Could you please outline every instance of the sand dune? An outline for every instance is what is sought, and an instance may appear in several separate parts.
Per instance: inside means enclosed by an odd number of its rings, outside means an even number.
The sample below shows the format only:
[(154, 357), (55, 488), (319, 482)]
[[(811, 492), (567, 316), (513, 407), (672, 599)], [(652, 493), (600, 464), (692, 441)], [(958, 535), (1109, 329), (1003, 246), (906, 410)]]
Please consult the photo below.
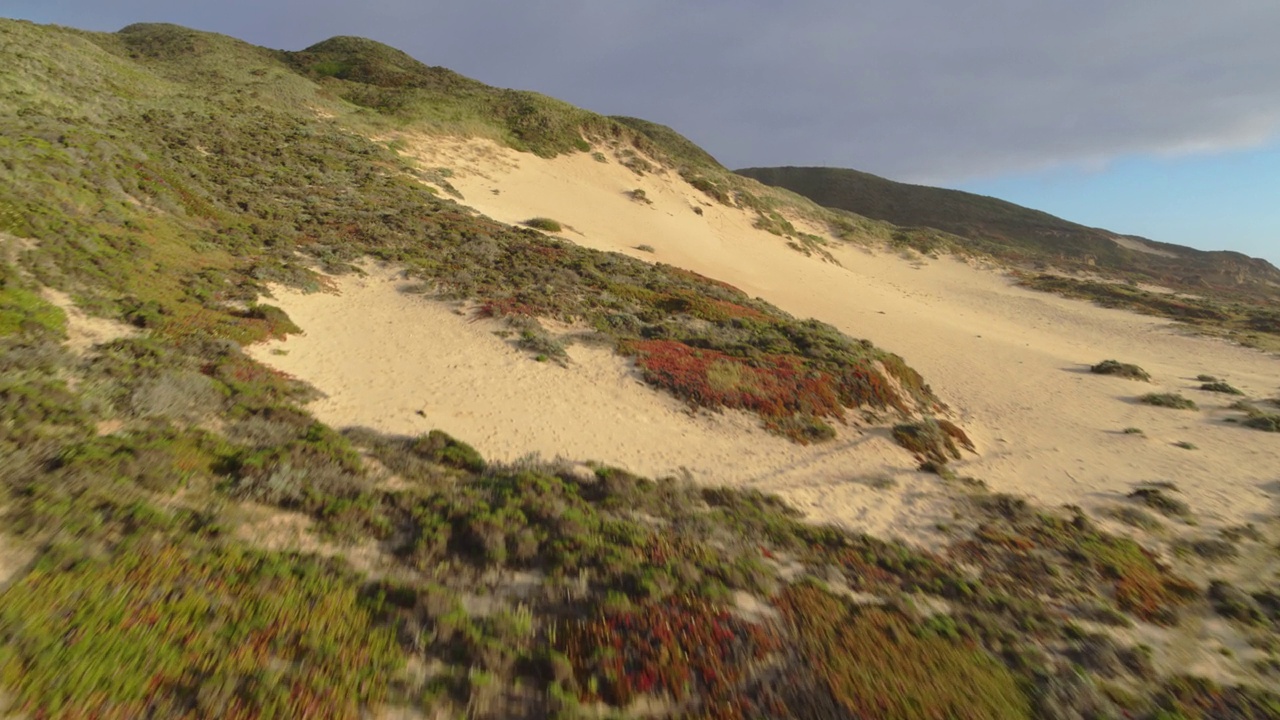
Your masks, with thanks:
[[(1276, 437), (1225, 423), (1231, 398), (1198, 391), (1197, 373), (1223, 376), (1254, 397), (1276, 395), (1280, 364), (1262, 353), (1183, 333), (1168, 322), (1020, 289), (999, 273), (951, 259), (916, 261), (848, 246), (832, 247), (839, 266), (797, 253), (777, 237), (753, 228), (748, 214), (717, 205), (672, 174), (638, 176), (615, 162), (601, 163), (585, 153), (546, 161), (487, 142), (417, 138), (410, 150), (425, 167), (448, 167), (465, 203), (503, 222), (545, 215), (566, 224), (565, 237), (580, 244), (681, 266), (736, 285), (801, 317), (815, 317), (902, 355), (929, 380), (979, 445), (980, 454), (958, 464), (957, 471), (984, 479), (995, 490), (1027, 494), (1049, 504), (1074, 503), (1092, 507), (1120, 498), (1138, 482), (1173, 481), (1206, 525), (1255, 521), (1273, 500), (1264, 489), (1277, 480), (1280, 446)], [(313, 407), (320, 417), (336, 425), (363, 424), (394, 432), (421, 432), (436, 426), (467, 440), (493, 459), (514, 459), (529, 453), (601, 460), (655, 475), (687, 470), (702, 481), (754, 486), (781, 494), (818, 519), (835, 520), (885, 534), (921, 535), (946, 512), (945, 491), (935, 478), (914, 473), (910, 455), (892, 445), (883, 431), (846, 430), (834, 443), (805, 449), (761, 432), (751, 418), (733, 413), (691, 416), (680, 403), (639, 386), (625, 362), (600, 349), (574, 347), (570, 368), (532, 362), (492, 335), (493, 327), (471, 323), (441, 305), (397, 292), (394, 274), (380, 269), (365, 279), (341, 279), (342, 297), (278, 291), (280, 302), (308, 334), (254, 349), (259, 358), (312, 382), (331, 396)], [(1155, 377), (1151, 385), (1088, 374), (1087, 365), (1108, 358), (1139, 363)], [(1179, 391), (1201, 403), (1202, 413), (1137, 405), (1134, 396), (1160, 390)], [(892, 476), (899, 484), (894, 492), (871, 489), (865, 479)], [(627, 193), (642, 188), (652, 204), (636, 202)], [(1122, 434), (1126, 426), (1143, 428), (1142, 436)], [(1195, 451), (1174, 446), (1178, 440), (1195, 444)]]

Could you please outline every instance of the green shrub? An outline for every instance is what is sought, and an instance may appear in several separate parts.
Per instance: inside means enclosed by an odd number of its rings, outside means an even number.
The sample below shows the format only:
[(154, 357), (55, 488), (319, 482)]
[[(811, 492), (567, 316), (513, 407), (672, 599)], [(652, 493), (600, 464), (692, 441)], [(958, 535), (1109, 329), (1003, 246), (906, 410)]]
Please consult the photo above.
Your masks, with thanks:
[(1280, 415), (1276, 414), (1260, 413), (1259, 414), (1250, 416), (1243, 421), (1243, 425), (1250, 428), (1267, 432), (1280, 432)]
[(1150, 381), (1150, 376), (1147, 372), (1137, 365), (1126, 363), (1122, 363), (1116, 360), (1106, 360), (1090, 367), (1090, 371), (1096, 374), (1113, 375), (1130, 379), (1145, 381)]
[(432, 430), (427, 434), (418, 438), (410, 444), (410, 449), (420, 456), (443, 465), (471, 472), (482, 472), (487, 464), (476, 450), (466, 443), (456, 440), (440, 430)]
[(633, 200), (645, 204), (652, 204), (652, 200), (648, 198), (646, 191), (639, 188), (638, 188), (625, 192)]
[(960, 446), (975, 453), (976, 447), (963, 431), (948, 420), (928, 418), (923, 421), (896, 425), (892, 431), (893, 438), (901, 446), (909, 450), (923, 462), (927, 461), (937, 465), (945, 465), (951, 460), (961, 459)]
[(522, 223), (529, 227), (547, 232), (560, 232), (564, 229), (561, 223), (553, 219), (542, 217), (536, 217), (525, 221)]
[(1141, 487), (1129, 493), (1127, 497), (1136, 500), (1169, 517), (1189, 517), (1191, 513), (1190, 507), (1184, 502), (1171, 497), (1158, 487)]
[(1204, 391), (1221, 393), (1241, 396), (1245, 393), (1225, 382), (1217, 381), (1215, 382), (1207, 382), (1201, 385), (1200, 389)]
[(1151, 393), (1139, 397), (1138, 401), (1144, 404), (1160, 407), (1190, 410), (1197, 410), (1198, 406), (1195, 402), (1176, 393)]

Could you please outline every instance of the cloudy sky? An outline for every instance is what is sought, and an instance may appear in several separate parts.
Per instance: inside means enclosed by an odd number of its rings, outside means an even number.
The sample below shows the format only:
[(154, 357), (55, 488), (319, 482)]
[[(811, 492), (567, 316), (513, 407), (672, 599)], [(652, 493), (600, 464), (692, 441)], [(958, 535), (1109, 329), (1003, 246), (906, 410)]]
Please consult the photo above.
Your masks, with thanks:
[(944, 185), (1002, 197), (1083, 223), (1198, 247), (1235, 249), (1280, 263), (1280, 4), (1274, 0), (987, 0), (788, 0), (559, 0), (440, 2), (429, 0), (112, 0), (0, 0), (0, 15), (113, 31), (134, 21), (167, 21), (225, 33), (271, 48), (299, 49), (336, 34), (363, 35), (398, 47), (429, 64), (446, 66), (490, 84), (536, 90), (602, 113), (634, 115), (673, 126), (730, 166), (821, 165), (852, 167), (905, 181)]

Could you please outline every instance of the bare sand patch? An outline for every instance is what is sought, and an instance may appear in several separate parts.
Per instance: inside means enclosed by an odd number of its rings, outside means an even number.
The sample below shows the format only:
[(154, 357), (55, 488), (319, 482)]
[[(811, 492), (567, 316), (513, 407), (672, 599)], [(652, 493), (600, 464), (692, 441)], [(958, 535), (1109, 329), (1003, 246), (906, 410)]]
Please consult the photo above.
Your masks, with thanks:
[(1115, 236), (1110, 239), (1118, 245), (1127, 249), (1163, 257), (1175, 258), (1178, 257), (1175, 253), (1158, 249), (1147, 245), (1139, 240), (1123, 237)]

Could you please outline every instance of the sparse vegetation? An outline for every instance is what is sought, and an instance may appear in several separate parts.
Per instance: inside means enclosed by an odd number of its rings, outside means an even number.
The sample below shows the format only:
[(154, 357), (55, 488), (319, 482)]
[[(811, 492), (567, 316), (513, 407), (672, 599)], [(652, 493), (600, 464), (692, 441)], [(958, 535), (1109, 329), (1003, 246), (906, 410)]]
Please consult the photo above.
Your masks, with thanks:
[(1171, 497), (1160, 487), (1148, 486), (1139, 488), (1128, 494), (1129, 498), (1140, 502), (1166, 516), (1184, 518), (1190, 517), (1191, 513), (1190, 507), (1184, 502)]
[(1108, 515), (1130, 526), (1153, 532), (1163, 529), (1163, 524), (1156, 518), (1149, 513), (1139, 508), (1128, 506), (1117, 506), (1109, 510)]
[(939, 466), (945, 466), (949, 461), (961, 459), (960, 447), (975, 453), (976, 448), (970, 439), (959, 427), (944, 419), (928, 418), (921, 422), (900, 424), (894, 427), (892, 433), (896, 442), (913, 453), (923, 463), (927, 462)]
[[(1092, 301), (1104, 307), (1122, 308), (1150, 315), (1169, 318), (1186, 324), (1203, 333), (1222, 337), (1247, 346), (1270, 350), (1280, 347), (1280, 317), (1273, 304), (1260, 300), (1260, 296), (1240, 297), (1238, 289), (1225, 284), (1218, 286), (1210, 297), (1205, 297), (1203, 287), (1193, 290), (1197, 295), (1171, 295), (1149, 291), (1121, 282), (1086, 280), (1046, 273), (1025, 273), (1019, 282), (1024, 286), (1069, 297)], [(1166, 282), (1166, 276), (1156, 282)]]
[(1207, 382), (1201, 385), (1200, 389), (1204, 391), (1243, 396), (1245, 393), (1225, 382), (1217, 381), (1219, 382)]
[(1244, 412), (1246, 416), (1242, 421), (1235, 418), (1228, 418), (1228, 422), (1239, 422), (1246, 427), (1267, 432), (1280, 432), (1280, 414), (1272, 413), (1265, 411), (1253, 403), (1241, 400), (1232, 404), (1229, 408)]
[(1244, 420), (1242, 424), (1248, 428), (1269, 432), (1280, 432), (1280, 415), (1276, 414), (1261, 413), (1256, 415), (1252, 415)]
[(625, 193), (634, 201), (644, 204), (652, 204), (652, 200), (648, 198), (646, 191), (640, 188), (636, 188)]
[(524, 224), (529, 227), (551, 233), (557, 233), (563, 231), (563, 227), (561, 223), (553, 219), (542, 217), (537, 217), (524, 221)]
[(1144, 404), (1160, 407), (1188, 410), (1197, 410), (1198, 406), (1195, 402), (1177, 393), (1151, 393), (1139, 397), (1138, 401)]
[(1150, 382), (1150, 375), (1139, 366), (1114, 360), (1105, 360), (1090, 367), (1090, 371), (1095, 374), (1112, 375), (1142, 381)]

